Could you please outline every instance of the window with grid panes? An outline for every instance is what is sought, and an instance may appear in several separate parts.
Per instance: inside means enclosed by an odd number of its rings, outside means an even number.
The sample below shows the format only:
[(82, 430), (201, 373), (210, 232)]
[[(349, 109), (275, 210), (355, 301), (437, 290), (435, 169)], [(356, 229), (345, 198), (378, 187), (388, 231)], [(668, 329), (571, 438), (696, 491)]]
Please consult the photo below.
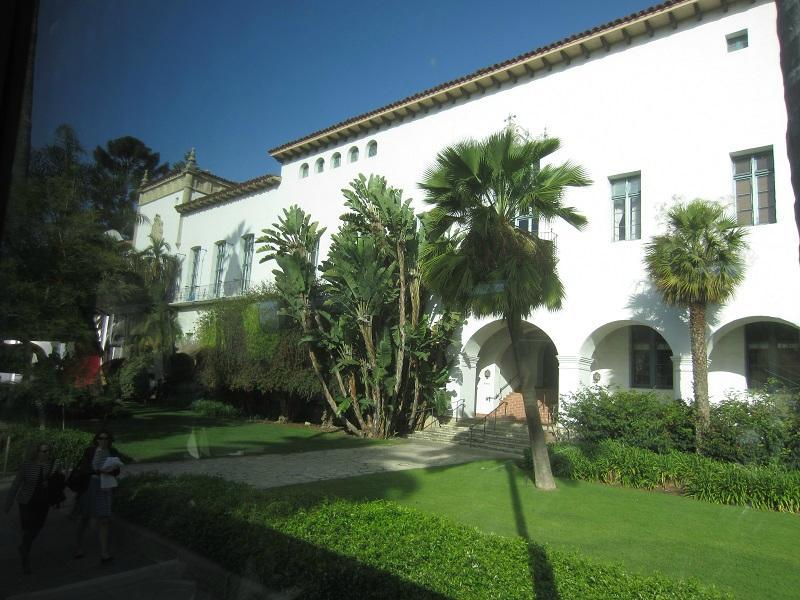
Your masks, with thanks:
[(242, 276), (241, 285), (241, 291), (245, 292), (249, 289), (254, 249), (254, 234), (249, 234), (242, 237), (243, 247)]
[(610, 179), (612, 199), (614, 241), (637, 240), (641, 238), (641, 189), (640, 174)]
[(214, 276), (214, 287), (213, 291), (215, 297), (220, 297), (223, 293), (223, 283), (224, 265), (226, 250), (226, 241), (220, 241), (216, 243), (216, 258)]
[(189, 291), (189, 299), (193, 301), (197, 289), (200, 265), (201, 247), (198, 246), (191, 249), (191, 271)]
[(800, 329), (786, 324), (770, 322), (758, 322), (745, 325), (746, 368), (748, 388), (755, 389), (762, 388), (772, 380), (786, 384), (794, 384), (800, 380)]
[(539, 224), (539, 219), (537, 214), (529, 214), (527, 215), (521, 215), (515, 219), (515, 223), (516, 227), (531, 234), (531, 235), (538, 238)]
[(774, 184), (774, 166), (772, 149), (765, 151), (736, 155), (732, 157), (737, 216), (738, 224), (743, 226), (776, 223), (776, 214)]
[(673, 376), (672, 353), (668, 343), (657, 331), (645, 326), (632, 326), (630, 336), (631, 382), (631, 388), (668, 389), (673, 389)]

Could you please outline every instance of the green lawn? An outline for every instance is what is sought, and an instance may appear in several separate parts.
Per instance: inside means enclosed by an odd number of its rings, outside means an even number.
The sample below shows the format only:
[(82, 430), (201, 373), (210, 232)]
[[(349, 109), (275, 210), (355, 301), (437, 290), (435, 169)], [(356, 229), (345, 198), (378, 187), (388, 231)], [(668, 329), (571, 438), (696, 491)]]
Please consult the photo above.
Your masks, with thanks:
[(733, 592), (739, 598), (796, 599), (800, 593), (800, 518), (796, 515), (760, 511), (739, 507), (713, 505), (677, 496), (569, 480), (559, 480), (557, 492), (538, 492), (527, 477), (509, 461), (487, 461), (452, 467), (398, 472), (282, 488), (279, 494), (324, 495), (358, 499), (386, 498), (503, 535), (519, 535), (560, 548), (577, 550), (602, 560), (618, 562), (639, 573), (649, 574), (655, 571), (677, 578), (695, 578)]
[[(382, 441), (360, 439), (338, 432), (322, 432), (317, 428), (294, 424), (282, 424), (210, 418), (197, 415), (189, 410), (178, 410), (161, 407), (134, 407), (131, 416), (109, 421), (108, 425), (116, 439), (115, 445), (120, 452), (138, 462), (188, 459), (192, 452), (207, 457), (217, 457), (240, 454), (289, 453), (331, 449), (350, 448), (379, 443), (397, 443), (398, 440)], [(85, 421), (69, 423), (71, 427), (95, 432), (100, 424)]]

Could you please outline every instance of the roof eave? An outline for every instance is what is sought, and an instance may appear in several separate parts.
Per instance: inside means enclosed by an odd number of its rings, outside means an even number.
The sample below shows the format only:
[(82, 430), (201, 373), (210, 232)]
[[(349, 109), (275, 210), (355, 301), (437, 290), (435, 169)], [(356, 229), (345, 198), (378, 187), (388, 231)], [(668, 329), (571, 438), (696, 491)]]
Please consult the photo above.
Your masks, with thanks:
[(327, 128), (269, 150), (269, 154), (281, 163), (353, 137), (391, 122), (447, 104), (453, 104), (462, 98), (484, 93), (489, 89), (510, 82), (516, 83), (521, 77), (534, 77), (537, 72), (544, 70), (550, 71), (557, 64), (569, 65), (572, 60), (582, 56), (586, 58), (596, 51), (608, 52), (612, 45), (621, 43), (630, 44), (633, 38), (645, 35), (652, 37), (657, 30), (667, 27), (676, 28), (679, 23), (693, 18), (699, 20), (707, 13), (720, 9), (727, 10), (729, 5), (742, 0), (671, 0), (569, 37), (519, 56), (429, 89), (373, 111), (356, 116)]

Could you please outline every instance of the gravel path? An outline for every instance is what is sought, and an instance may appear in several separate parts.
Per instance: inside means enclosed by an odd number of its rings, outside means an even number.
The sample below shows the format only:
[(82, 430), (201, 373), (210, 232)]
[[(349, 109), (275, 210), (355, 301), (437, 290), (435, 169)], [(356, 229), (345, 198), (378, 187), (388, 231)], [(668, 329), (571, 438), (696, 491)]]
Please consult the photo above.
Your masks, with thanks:
[(444, 445), (421, 442), (406, 442), (402, 444), (288, 454), (271, 454), (255, 456), (216, 458), (170, 462), (159, 462), (130, 465), (124, 469), (125, 474), (148, 472), (157, 472), (169, 475), (194, 474), (214, 475), (233, 481), (242, 482), (263, 489), (323, 480), (337, 479), (386, 472), (458, 464), (494, 458), (509, 458), (508, 454), (475, 449), (454, 445)]

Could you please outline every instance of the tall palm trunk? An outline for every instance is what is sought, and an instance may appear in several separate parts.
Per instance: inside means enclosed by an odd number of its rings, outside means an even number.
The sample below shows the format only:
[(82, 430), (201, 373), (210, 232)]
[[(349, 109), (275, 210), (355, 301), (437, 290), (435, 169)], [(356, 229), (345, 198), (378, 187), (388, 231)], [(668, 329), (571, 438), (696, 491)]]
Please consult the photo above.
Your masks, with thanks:
[[(785, 97), (785, 102), (787, 109), (787, 131), (786, 135), (789, 164), (795, 200), (794, 206), (797, 229), (800, 235), (800, 0), (781, 0), (777, 5), (777, 29), (780, 46), (780, 60), (784, 83)], [(800, 246), (798, 256), (800, 260)]]
[(689, 321), (693, 371), (693, 381), (695, 405), (697, 413), (696, 434), (696, 444), (698, 453), (702, 451), (702, 443), (709, 425), (710, 417), (708, 390), (708, 369), (706, 335), (706, 305), (702, 303), (692, 303), (689, 307)]
[(526, 418), (530, 438), (532, 459), (534, 471), (535, 484), (538, 489), (545, 490), (555, 490), (556, 486), (552, 473), (545, 435), (535, 397), (532, 403), (525, 393), (528, 388), (528, 369), (523, 367), (523, 352), (521, 336), (521, 320), (514, 317), (505, 317), (512, 345), (512, 351), (518, 376), (519, 386), (519, 391), (524, 394)]

